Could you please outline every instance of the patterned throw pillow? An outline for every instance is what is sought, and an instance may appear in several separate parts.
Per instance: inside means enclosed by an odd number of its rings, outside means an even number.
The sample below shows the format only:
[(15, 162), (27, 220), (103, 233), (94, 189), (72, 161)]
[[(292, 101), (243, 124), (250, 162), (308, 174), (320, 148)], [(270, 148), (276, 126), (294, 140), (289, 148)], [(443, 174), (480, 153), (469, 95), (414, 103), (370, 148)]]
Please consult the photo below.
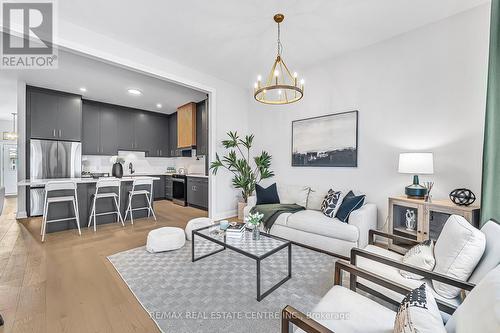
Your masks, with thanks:
[[(402, 259), (403, 263), (412, 265), (427, 270), (432, 271), (435, 265), (434, 250), (434, 245), (432, 240), (427, 240), (423, 242), (414, 246), (408, 250)], [(410, 279), (423, 279), (423, 277), (414, 273), (408, 272), (403, 270), (399, 270), (400, 274), (404, 277)]]
[(336, 214), (341, 204), (342, 200), (342, 192), (340, 191), (335, 191), (332, 189), (330, 189), (324, 199), (321, 206), (321, 210), (323, 214), (331, 218), (335, 217)]
[(409, 292), (402, 301), (397, 312), (394, 327), (394, 333), (446, 333), (446, 331), (437, 304), (430, 290), (425, 283), (419, 287)]

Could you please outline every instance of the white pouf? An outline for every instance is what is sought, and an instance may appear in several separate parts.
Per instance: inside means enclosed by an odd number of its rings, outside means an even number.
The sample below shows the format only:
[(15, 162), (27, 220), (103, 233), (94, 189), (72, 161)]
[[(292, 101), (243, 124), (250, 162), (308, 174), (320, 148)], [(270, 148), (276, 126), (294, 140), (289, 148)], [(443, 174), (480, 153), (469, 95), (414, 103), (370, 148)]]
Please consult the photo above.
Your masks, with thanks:
[(174, 250), (178, 249), (184, 246), (185, 242), (184, 232), (181, 228), (173, 227), (163, 227), (161, 228), (155, 229), (149, 232), (147, 237), (147, 241), (146, 248), (148, 252), (153, 253)]
[(192, 231), (196, 229), (202, 228), (210, 225), (213, 224), (213, 223), (210, 218), (205, 217), (201, 217), (199, 218), (195, 218), (190, 220), (187, 224), (185, 229), (185, 233), (187, 240), (191, 240), (192, 238)]

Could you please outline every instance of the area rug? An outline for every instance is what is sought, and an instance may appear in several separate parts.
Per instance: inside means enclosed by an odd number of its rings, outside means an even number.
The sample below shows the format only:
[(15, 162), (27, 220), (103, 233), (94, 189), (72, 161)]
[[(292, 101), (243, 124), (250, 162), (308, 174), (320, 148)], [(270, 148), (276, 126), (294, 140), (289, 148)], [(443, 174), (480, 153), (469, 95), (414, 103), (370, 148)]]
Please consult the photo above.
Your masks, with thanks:
[[(260, 302), (256, 301), (256, 264), (254, 260), (230, 250), (223, 251), (195, 262), (191, 262), (191, 243), (187, 241), (185, 246), (179, 250), (155, 254), (148, 253), (144, 246), (112, 255), (108, 258), (140, 303), (149, 314), (162, 332), (174, 333), (215, 332), (280, 332), (280, 311), (288, 304), (304, 312), (310, 311), (333, 285), (334, 257), (296, 246), (292, 247), (292, 278), (286, 282)], [(261, 283), (263, 292), (287, 275), (287, 250), (285, 249), (261, 261)], [(204, 240), (196, 241), (195, 254), (199, 256), (217, 249), (217, 245)]]

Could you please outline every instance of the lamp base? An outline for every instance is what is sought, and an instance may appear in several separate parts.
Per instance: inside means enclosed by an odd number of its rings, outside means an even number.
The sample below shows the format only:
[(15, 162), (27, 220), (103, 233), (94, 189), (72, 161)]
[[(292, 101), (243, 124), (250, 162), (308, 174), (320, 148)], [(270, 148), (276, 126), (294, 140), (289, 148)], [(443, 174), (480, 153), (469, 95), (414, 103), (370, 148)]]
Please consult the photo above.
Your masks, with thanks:
[(415, 175), (413, 179), (413, 184), (409, 185), (405, 187), (405, 194), (406, 194), (408, 198), (417, 199), (424, 199), (427, 193), (427, 188), (419, 184), (419, 180), (418, 175)]
[(427, 194), (427, 189), (423, 186), (419, 184), (412, 184), (406, 187), (405, 188), (405, 194), (406, 194), (408, 198), (417, 199), (424, 199), (426, 194)]

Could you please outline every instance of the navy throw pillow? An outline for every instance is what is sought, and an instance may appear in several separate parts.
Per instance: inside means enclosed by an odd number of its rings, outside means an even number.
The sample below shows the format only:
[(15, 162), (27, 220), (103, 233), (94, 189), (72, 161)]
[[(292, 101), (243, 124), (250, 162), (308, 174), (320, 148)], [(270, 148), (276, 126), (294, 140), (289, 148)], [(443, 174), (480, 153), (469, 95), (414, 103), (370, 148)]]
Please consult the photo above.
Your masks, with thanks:
[(336, 214), (336, 218), (345, 223), (347, 223), (350, 215), (353, 211), (362, 207), (365, 199), (365, 195), (356, 196), (351, 190), (344, 198)]
[(279, 196), (278, 196), (276, 183), (273, 183), (273, 184), (266, 188), (263, 187), (257, 184), (255, 189), (256, 191), (257, 200), (256, 204), (258, 205), (263, 204), (279, 204), (280, 202)]

